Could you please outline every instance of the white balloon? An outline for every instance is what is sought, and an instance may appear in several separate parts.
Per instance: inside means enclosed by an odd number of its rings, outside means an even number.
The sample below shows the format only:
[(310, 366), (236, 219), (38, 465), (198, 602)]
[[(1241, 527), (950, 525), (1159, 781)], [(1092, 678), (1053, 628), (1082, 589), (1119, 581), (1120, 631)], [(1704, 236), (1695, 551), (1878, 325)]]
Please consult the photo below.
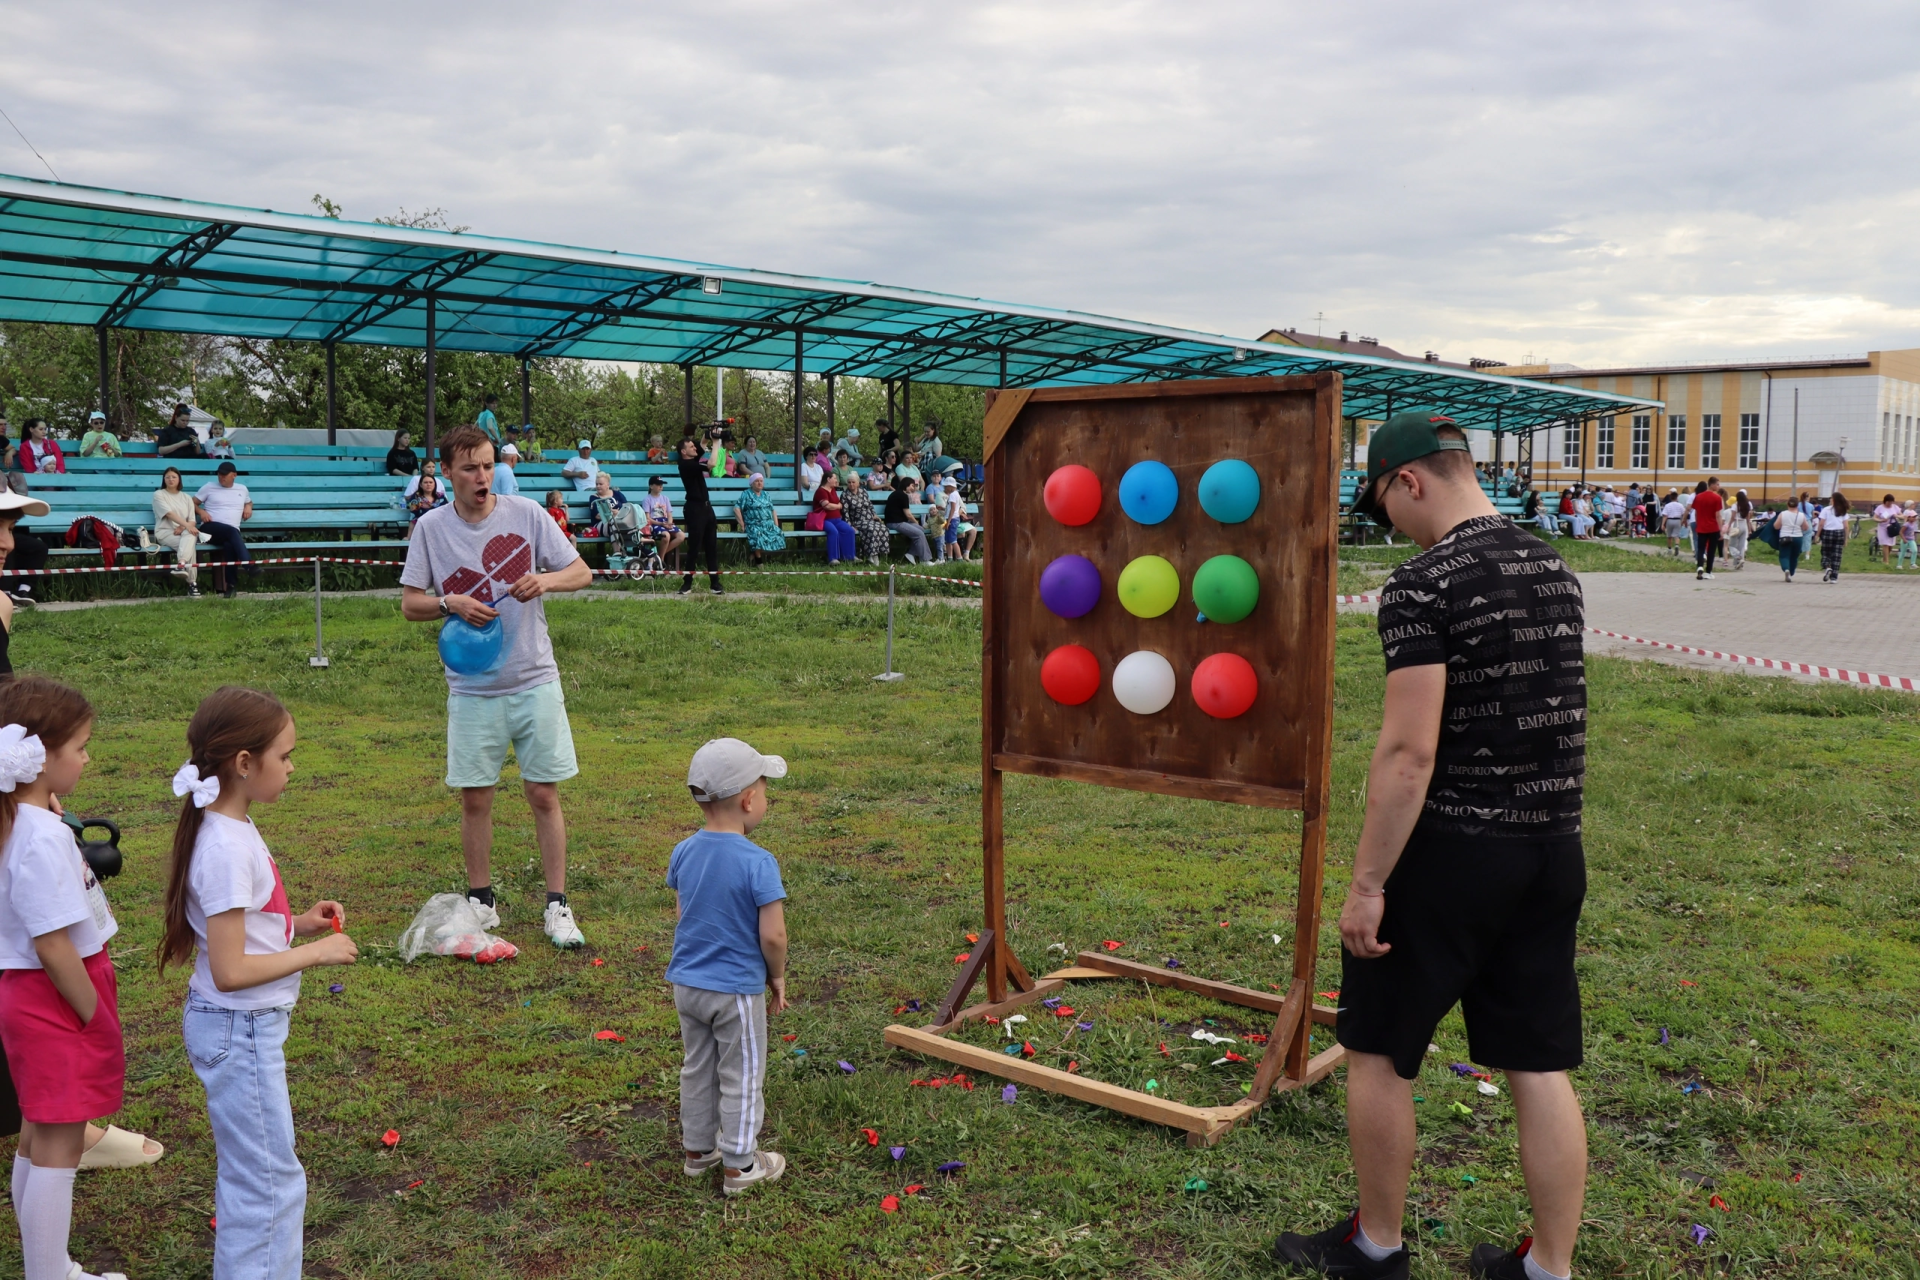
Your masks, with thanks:
[(1121, 660), (1115, 667), (1112, 678), (1112, 690), (1117, 700), (1128, 710), (1141, 715), (1155, 714), (1167, 707), (1175, 696), (1177, 678), (1169, 659), (1154, 651), (1143, 650), (1134, 652)]

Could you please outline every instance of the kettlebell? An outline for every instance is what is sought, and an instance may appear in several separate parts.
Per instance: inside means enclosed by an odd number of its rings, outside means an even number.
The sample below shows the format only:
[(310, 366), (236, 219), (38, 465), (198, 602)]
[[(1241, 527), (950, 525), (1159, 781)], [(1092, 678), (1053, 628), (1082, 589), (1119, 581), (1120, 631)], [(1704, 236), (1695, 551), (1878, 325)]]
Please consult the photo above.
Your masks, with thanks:
[[(97, 878), (102, 880), (117, 876), (123, 868), (123, 854), (119, 847), (120, 829), (115, 822), (102, 818), (77, 819), (69, 815), (63, 815), (65, 822), (73, 829), (83, 857)], [(89, 840), (85, 838), (86, 831), (95, 828), (103, 829), (109, 834), (105, 840)]]

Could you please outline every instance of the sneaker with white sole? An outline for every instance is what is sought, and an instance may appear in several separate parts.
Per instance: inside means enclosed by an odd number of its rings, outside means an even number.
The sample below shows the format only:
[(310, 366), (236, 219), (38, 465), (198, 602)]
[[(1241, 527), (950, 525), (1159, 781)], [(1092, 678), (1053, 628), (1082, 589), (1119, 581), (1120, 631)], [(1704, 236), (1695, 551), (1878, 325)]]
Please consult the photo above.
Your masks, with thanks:
[(717, 1148), (703, 1155), (696, 1155), (692, 1153), (684, 1153), (683, 1173), (691, 1177), (697, 1177), (707, 1173), (722, 1162), (722, 1156)]
[(785, 1158), (776, 1152), (761, 1150), (756, 1153), (754, 1165), (748, 1170), (738, 1173), (730, 1169), (726, 1170), (723, 1179), (724, 1195), (731, 1196), (742, 1194), (757, 1183), (776, 1181), (783, 1175), (786, 1167)]
[(574, 919), (569, 905), (557, 902), (550, 902), (545, 909), (544, 922), (545, 932), (555, 946), (564, 949), (572, 949), (584, 946), (585, 940)]
[(482, 928), (490, 932), (496, 930), (500, 927), (501, 920), (496, 906), (483, 903), (476, 898), (469, 896), (468, 900), (478, 914)]

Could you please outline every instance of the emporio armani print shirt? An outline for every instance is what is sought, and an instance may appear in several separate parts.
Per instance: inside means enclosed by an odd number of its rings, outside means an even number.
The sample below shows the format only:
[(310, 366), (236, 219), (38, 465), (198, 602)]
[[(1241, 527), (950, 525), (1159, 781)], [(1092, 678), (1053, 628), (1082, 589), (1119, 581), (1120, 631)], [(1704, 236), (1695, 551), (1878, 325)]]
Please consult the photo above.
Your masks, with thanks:
[(1400, 565), (1385, 583), (1377, 621), (1387, 670), (1444, 663), (1447, 679), (1441, 735), (1420, 825), (1430, 830), (1496, 839), (1577, 835), (1581, 828), (1586, 712), (1583, 642), (1583, 597), (1578, 579), (1549, 546), (1498, 514), (1466, 520), (1430, 549)]

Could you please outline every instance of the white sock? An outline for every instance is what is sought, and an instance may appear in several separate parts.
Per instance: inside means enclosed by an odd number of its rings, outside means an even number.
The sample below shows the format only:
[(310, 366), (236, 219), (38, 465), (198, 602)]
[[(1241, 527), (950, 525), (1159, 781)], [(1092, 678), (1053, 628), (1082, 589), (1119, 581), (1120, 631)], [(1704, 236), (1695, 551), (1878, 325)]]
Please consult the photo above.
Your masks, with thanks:
[(1381, 1245), (1372, 1240), (1365, 1230), (1364, 1226), (1356, 1223), (1357, 1230), (1353, 1242), (1363, 1255), (1372, 1261), (1381, 1261), (1400, 1251), (1400, 1245), (1386, 1246)]
[(1570, 1280), (1570, 1276), (1559, 1276), (1549, 1271), (1535, 1261), (1531, 1251), (1523, 1259), (1525, 1274), (1532, 1280)]
[(32, 1166), (28, 1158), (17, 1154), (14, 1158), (11, 1183), (11, 1201), (17, 1212), (21, 1207), (25, 1192), (27, 1177)]
[(24, 1203), (17, 1210), (22, 1243), (25, 1280), (67, 1280), (70, 1264), (67, 1250), (76, 1170), (33, 1166), (25, 1180)]

